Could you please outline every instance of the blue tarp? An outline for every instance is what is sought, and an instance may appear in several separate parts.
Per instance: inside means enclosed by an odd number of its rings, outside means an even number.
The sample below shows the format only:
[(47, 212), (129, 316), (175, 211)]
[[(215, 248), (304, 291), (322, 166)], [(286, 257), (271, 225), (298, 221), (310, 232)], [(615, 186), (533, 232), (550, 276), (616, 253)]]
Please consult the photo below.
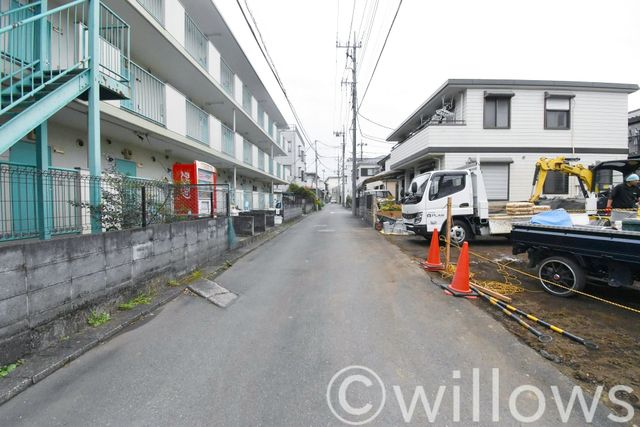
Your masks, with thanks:
[(544, 212), (534, 215), (531, 220), (531, 224), (547, 225), (552, 226), (556, 226), (571, 227), (573, 224), (570, 215), (563, 208)]

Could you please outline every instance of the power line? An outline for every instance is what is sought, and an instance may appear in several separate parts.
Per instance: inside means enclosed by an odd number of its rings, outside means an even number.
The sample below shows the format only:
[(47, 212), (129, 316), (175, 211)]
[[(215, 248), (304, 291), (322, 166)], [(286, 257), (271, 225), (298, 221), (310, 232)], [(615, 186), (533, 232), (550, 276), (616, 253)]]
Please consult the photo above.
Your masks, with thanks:
[[(266, 44), (259, 31), (257, 23), (251, 12), (246, 0), (245, 0), (245, 4), (253, 22), (256, 28), (255, 32), (239, 0), (236, 0), (236, 2), (250, 31), (271, 71), (275, 78), (290, 108), (295, 120), (299, 127), (309, 146), (311, 145), (311, 139), (305, 129), (288, 95), (283, 83), (269, 54), (268, 55)], [(256, 34), (256, 30), (260, 35), (260, 41)]]
[(358, 111), (358, 115), (362, 118), (366, 120), (371, 123), (375, 124), (383, 128), (385, 128), (390, 130), (394, 130), (396, 129), (379, 123), (372, 120), (366, 117), (359, 112)]
[(367, 94), (371, 83), (375, 74), (381, 58), (384, 51), (390, 34), (392, 30), (397, 17), (401, 6), (404, 0), (400, 0), (393, 19), (389, 28), (379, 55), (377, 59), (373, 70), (364, 92), (357, 109), (359, 110), (362, 105)]

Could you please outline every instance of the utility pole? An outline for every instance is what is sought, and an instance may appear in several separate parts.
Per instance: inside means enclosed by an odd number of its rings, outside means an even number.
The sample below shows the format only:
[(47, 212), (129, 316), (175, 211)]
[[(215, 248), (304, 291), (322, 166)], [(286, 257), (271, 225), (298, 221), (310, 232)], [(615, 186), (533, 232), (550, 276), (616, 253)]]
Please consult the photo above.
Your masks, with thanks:
[(357, 98), (357, 49), (361, 47), (361, 43), (356, 43), (356, 35), (354, 31), (353, 45), (350, 41), (345, 45), (341, 45), (336, 41), (336, 48), (347, 48), (347, 55), (352, 61), (352, 115), (353, 113), (352, 122), (352, 211), (353, 215), (356, 215), (356, 187), (357, 171), (356, 167), (357, 157), (356, 147), (357, 125), (357, 113), (358, 109)]
[(367, 145), (367, 144), (363, 142), (365, 141), (361, 141), (358, 145), (360, 146), (360, 160), (362, 163), (363, 159), (363, 147)]
[(346, 161), (345, 154), (345, 148), (346, 144), (345, 139), (345, 134), (344, 130), (342, 131), (334, 131), (334, 135), (337, 137), (342, 136), (342, 165), (340, 168), (340, 161), (338, 167), (338, 173), (340, 177), (341, 182), (340, 199), (340, 203), (344, 206), (346, 206), (345, 185), (345, 159)]
[(317, 145), (317, 141), (318, 140), (314, 141), (315, 147), (315, 188), (316, 200), (319, 196), (318, 191), (318, 156)]

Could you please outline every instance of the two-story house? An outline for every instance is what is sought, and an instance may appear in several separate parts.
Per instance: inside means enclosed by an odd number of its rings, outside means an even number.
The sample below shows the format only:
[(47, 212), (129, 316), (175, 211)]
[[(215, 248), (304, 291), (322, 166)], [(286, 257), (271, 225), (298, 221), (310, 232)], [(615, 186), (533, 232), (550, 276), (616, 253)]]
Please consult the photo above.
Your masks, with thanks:
[[(589, 165), (599, 161), (626, 158), (628, 153), (627, 124), (627, 99), (629, 94), (638, 90), (637, 84), (626, 84), (562, 81), (449, 79), (439, 88), (386, 139), (397, 143), (392, 150), (387, 164), (391, 170), (403, 173), (400, 184), (403, 189), (408, 189), (411, 179), (416, 175), (430, 170), (459, 168), (471, 161), (479, 160), (490, 200), (527, 200), (530, 194), (535, 163), (541, 157), (565, 156), (579, 159), (582, 164)], [(578, 195), (578, 184), (575, 178), (553, 173), (544, 188), (547, 195)]]

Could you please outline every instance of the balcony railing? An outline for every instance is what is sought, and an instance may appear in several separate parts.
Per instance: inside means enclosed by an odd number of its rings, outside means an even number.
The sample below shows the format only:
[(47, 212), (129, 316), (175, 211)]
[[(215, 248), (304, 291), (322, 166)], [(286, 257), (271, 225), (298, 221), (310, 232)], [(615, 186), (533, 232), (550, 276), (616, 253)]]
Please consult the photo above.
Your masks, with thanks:
[[(100, 27), (99, 31), (102, 42), (100, 50), (100, 72), (105, 75), (119, 82), (129, 82), (129, 77), (126, 71), (129, 67), (130, 57), (130, 29), (129, 25), (105, 5), (100, 3)], [(88, 39), (86, 47), (88, 50)]]
[(207, 113), (188, 100), (186, 100), (186, 136), (191, 138), (206, 145), (209, 145), (208, 117), (208, 113)]
[(235, 156), (235, 144), (234, 135), (233, 131), (226, 126), (222, 125), (222, 151), (227, 154), (231, 156)]
[(206, 69), (208, 65), (208, 41), (206, 37), (199, 29), (190, 17), (185, 12), (185, 48), (194, 58), (201, 65)]
[(258, 153), (258, 167), (259, 169), (264, 171), (265, 169), (265, 153), (261, 150), (259, 150)]
[(154, 76), (131, 61), (129, 74), (131, 79), (131, 98), (122, 102), (121, 106), (126, 109), (135, 113), (151, 121), (161, 125), (166, 125), (165, 100), (165, 84)]
[(158, 22), (164, 26), (164, 0), (137, 0)]
[(234, 96), (235, 84), (235, 80), (233, 72), (231, 70), (221, 58), (220, 66), (221, 78), (221, 84), (224, 90), (232, 97)]
[(243, 161), (251, 166), (253, 161), (252, 156), (253, 158), (252, 153), (253, 152), (252, 148), (252, 144), (247, 141), (243, 141)]

